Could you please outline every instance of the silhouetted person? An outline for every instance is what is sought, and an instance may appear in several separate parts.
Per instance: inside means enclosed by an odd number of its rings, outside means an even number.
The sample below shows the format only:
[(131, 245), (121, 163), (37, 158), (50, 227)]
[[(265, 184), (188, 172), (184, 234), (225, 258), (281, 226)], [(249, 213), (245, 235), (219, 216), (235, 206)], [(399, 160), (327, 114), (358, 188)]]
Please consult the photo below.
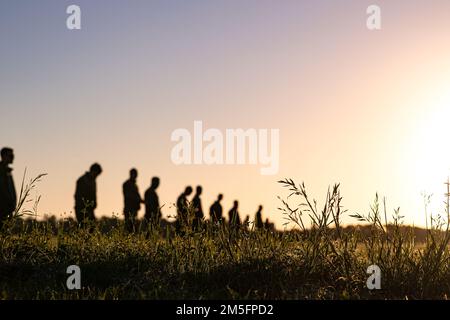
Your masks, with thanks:
[(187, 186), (182, 194), (178, 197), (176, 205), (177, 209), (177, 218), (176, 225), (177, 231), (180, 231), (182, 226), (188, 226), (189, 222), (189, 201), (187, 200), (187, 196), (189, 196), (192, 192), (193, 191), (191, 186)]
[(197, 186), (196, 191), (196, 193), (192, 201), (193, 206), (194, 210), (194, 217), (193, 226), (195, 230), (199, 230), (201, 226), (204, 215), (201, 202), (200, 196), (202, 193), (202, 188), (201, 186)]
[(258, 229), (262, 229), (264, 228), (264, 224), (262, 218), (262, 211), (263, 207), (260, 205), (257, 212), (255, 216), (255, 228)]
[(241, 222), (238, 210), (238, 201), (235, 200), (233, 206), (230, 210), (228, 214), (229, 214), (229, 224), (231, 228), (239, 228), (241, 224)]
[(151, 182), (151, 186), (147, 190), (144, 197), (145, 199), (145, 214), (144, 218), (147, 223), (154, 226), (159, 225), (161, 217), (161, 211), (159, 203), (159, 199), (156, 190), (160, 183), (160, 179), (157, 177), (153, 177)]
[(267, 230), (271, 230), (274, 231), (274, 224), (270, 222), (268, 218), (267, 218), (264, 224), (264, 228)]
[(123, 191), (124, 201), (124, 207), (125, 227), (128, 232), (133, 232), (135, 229), (136, 220), (141, 204), (142, 200), (136, 183), (138, 174), (137, 170), (133, 168), (130, 171), (130, 176), (128, 180), (124, 182), (122, 187)]
[(14, 154), (12, 148), (6, 148), (1, 149), (0, 176), (0, 230), (2, 227), (6, 220), (11, 217), (15, 209), (16, 209), (17, 199), (15, 187), (11, 171), (14, 170), (8, 166), (13, 163), (14, 159)]
[(81, 227), (84, 227), (86, 223), (95, 221), (95, 217), (94, 212), (97, 206), (96, 187), (96, 178), (102, 173), (102, 169), (100, 165), (95, 163), (89, 168), (91, 169), (78, 179), (76, 183), (75, 202), (75, 209), (76, 217), (77, 221)]
[(248, 230), (250, 223), (250, 216), (248, 215), (246, 215), (246, 217), (243, 223), (243, 225), (246, 231), (248, 231)]
[(223, 219), (223, 211), (222, 206), (219, 202), (223, 199), (223, 195), (221, 194), (219, 194), (217, 200), (211, 205), (209, 213), (210, 214), (210, 218), (213, 224), (216, 225), (222, 223)]

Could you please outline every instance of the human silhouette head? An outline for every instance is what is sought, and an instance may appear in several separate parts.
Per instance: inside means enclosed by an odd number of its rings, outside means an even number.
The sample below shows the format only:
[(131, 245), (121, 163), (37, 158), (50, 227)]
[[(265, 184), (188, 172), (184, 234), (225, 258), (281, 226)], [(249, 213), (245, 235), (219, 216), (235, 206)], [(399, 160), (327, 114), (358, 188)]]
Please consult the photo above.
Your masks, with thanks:
[(95, 163), (91, 165), (90, 170), (91, 176), (92, 174), (94, 178), (96, 178), (102, 173), (102, 169), (100, 165), (97, 163)]
[(133, 168), (130, 171), (130, 179), (132, 180), (136, 180), (138, 175), (138, 173), (137, 169)]
[(197, 186), (196, 189), (196, 193), (197, 195), (201, 195), (202, 193), (202, 187), (201, 186)]
[(157, 189), (160, 183), (160, 179), (157, 177), (153, 177), (151, 183), (151, 188), (153, 189)]
[(263, 206), (261, 205), (259, 205), (258, 210), (258, 212), (261, 212), (263, 208)]
[(185, 189), (184, 194), (186, 196), (190, 195), (191, 194), (193, 190), (191, 186), (187, 186)]
[(238, 207), (238, 202), (236, 199), (233, 203), (233, 208), (237, 209)]
[(13, 149), (7, 147), (3, 147), (5, 148), (2, 148), (0, 154), (1, 152), (1, 161), (7, 164), (12, 164), (14, 160), (14, 154)]
[(223, 198), (223, 194), (219, 194), (218, 197), (218, 201), (220, 202)]

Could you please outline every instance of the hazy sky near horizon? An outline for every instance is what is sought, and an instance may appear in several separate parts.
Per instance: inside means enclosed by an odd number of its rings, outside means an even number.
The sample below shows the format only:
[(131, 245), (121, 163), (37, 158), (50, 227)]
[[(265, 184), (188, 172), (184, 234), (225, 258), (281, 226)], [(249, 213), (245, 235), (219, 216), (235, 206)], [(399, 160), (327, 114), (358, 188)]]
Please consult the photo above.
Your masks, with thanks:
[[(187, 1), (45, 0), (1, 0), (0, 6), (0, 145), (15, 148), (14, 178), (18, 190), (25, 166), (28, 170), (27, 179), (40, 173), (49, 173), (36, 188), (41, 197), (40, 214), (72, 215), (76, 179), (94, 162), (102, 163), (104, 172), (98, 179), (98, 216), (123, 212), (122, 186), (132, 166), (139, 169), (138, 183), (142, 194), (155, 174), (161, 178), (159, 193), (164, 215), (175, 213), (171, 206), (186, 185), (203, 185), (203, 205), (205, 212), (220, 191), (224, 194), (224, 208), (227, 213), (234, 199), (240, 200), (241, 215), (253, 217), (259, 204), (264, 206), (263, 217), (282, 224), (277, 196), (288, 195), (276, 181), (287, 177), (305, 183), (320, 204), (330, 184), (341, 182), (343, 203), (350, 213), (367, 213), (376, 192), (387, 197), (389, 210), (400, 206), (407, 223), (424, 224), (422, 191), (435, 194), (436, 207), (441, 206), (445, 180), (450, 174), (450, 156), (447, 125), (450, 115), (450, 2), (444, 0), (348, 1), (191, 0)], [(237, 128), (280, 129), (280, 166), (277, 175), (261, 176), (260, 165), (175, 165), (170, 158), (172, 148), (171, 133), (180, 127), (192, 131), (195, 120), (202, 120), (205, 128), (230, 129)], [(366, 27), (366, 9), (371, 3), (381, 6), (382, 30), (370, 32)], [(75, 31), (66, 29), (66, 7), (72, 4), (80, 5), (82, 13), (82, 29)], [(356, 222), (346, 217), (346, 223)]]

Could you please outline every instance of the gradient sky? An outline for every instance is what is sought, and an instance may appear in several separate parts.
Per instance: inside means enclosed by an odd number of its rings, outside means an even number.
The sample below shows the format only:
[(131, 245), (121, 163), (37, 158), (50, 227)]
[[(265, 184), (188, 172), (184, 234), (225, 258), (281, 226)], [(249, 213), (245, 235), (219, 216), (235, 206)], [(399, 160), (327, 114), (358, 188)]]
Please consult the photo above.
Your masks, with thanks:
[[(142, 194), (148, 186), (153, 175), (161, 177), (159, 192), (164, 215), (173, 214), (173, 208), (168, 208), (187, 185), (204, 185), (203, 205), (206, 212), (218, 192), (224, 193), (224, 208), (227, 212), (235, 198), (240, 200), (241, 214), (253, 217), (259, 204), (264, 205), (263, 218), (269, 217), (281, 227), (278, 196), (287, 194), (276, 181), (286, 177), (305, 182), (312, 195), (321, 201), (329, 184), (341, 182), (344, 205), (350, 212), (366, 213), (376, 193), (386, 196), (389, 210), (400, 206), (406, 222), (424, 226), (422, 190), (434, 194), (435, 208), (442, 207), (445, 180), (450, 173), (450, 156), (447, 126), (450, 113), (450, 2), (446, 0), (342, 1), (194, 0), (186, 1), (0, 0), (0, 145), (15, 148), (15, 182), (19, 189), (24, 168), (28, 168), (27, 179), (41, 173), (48, 173), (35, 191), (42, 196), (39, 213), (72, 216), (75, 181), (94, 162), (102, 163), (104, 171), (98, 180), (98, 216), (123, 212), (121, 188), (131, 166), (139, 169), (138, 183)], [(193, 130), (193, 120), (202, 120), (205, 128), (231, 128), (280, 129), (280, 170), (276, 176), (260, 176), (259, 165), (222, 166), (176, 166), (171, 162), (170, 153), (175, 143), (170, 140), (171, 132), (179, 127)], [(82, 12), (82, 31), (69, 31), (66, 27), (66, 7), (71, 4), (80, 5)], [(366, 27), (366, 7), (377, 3), (382, 9), (382, 31), (369, 31)]]

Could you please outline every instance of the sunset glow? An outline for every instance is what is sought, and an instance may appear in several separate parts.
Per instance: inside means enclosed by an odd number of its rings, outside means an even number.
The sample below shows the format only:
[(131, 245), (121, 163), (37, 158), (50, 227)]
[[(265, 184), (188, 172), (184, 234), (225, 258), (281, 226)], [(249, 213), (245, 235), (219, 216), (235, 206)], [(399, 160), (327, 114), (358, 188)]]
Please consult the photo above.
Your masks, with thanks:
[[(240, 200), (241, 215), (253, 218), (259, 204), (264, 205), (263, 216), (283, 228), (277, 196), (286, 194), (277, 181), (288, 177), (304, 182), (320, 202), (330, 184), (341, 182), (344, 206), (351, 212), (367, 212), (376, 192), (387, 197), (389, 210), (400, 206), (407, 224), (425, 225), (422, 192), (434, 194), (434, 211), (441, 209), (446, 189), (444, 183), (450, 174), (450, 150), (447, 130), (450, 117), (450, 3), (446, 1), (377, 1), (383, 9), (383, 28), (377, 32), (366, 29), (366, 9), (371, 1), (284, 1), (280, 3), (272, 1), (138, 1), (76, 1), (83, 10), (83, 28), (78, 31), (68, 31), (65, 24), (67, 1), (5, 1), (0, 4), (0, 87), (1, 105), (0, 146), (12, 146), (15, 151), (14, 175), (18, 189), (25, 167), (28, 179), (40, 173), (48, 173), (35, 192), (42, 196), (39, 212), (43, 215), (73, 216), (75, 181), (95, 162), (100, 162), (105, 170), (98, 180), (98, 216), (122, 215), (123, 204), (121, 186), (133, 166), (139, 170), (138, 184), (142, 194), (147, 189), (153, 176), (161, 177), (160, 195), (164, 216), (174, 215), (173, 203), (187, 185), (202, 185), (204, 207), (209, 208), (219, 192), (224, 194), (224, 208), (227, 212), (235, 199)], [(176, 144), (171, 138), (172, 132), (181, 128), (194, 129), (194, 121), (202, 121), (204, 129), (214, 128), (223, 133), (230, 129), (279, 130), (279, 168), (275, 175), (262, 175), (260, 169), (265, 166), (250, 164), (174, 164), (170, 154)], [(357, 222), (347, 217), (344, 221), (349, 224)]]

